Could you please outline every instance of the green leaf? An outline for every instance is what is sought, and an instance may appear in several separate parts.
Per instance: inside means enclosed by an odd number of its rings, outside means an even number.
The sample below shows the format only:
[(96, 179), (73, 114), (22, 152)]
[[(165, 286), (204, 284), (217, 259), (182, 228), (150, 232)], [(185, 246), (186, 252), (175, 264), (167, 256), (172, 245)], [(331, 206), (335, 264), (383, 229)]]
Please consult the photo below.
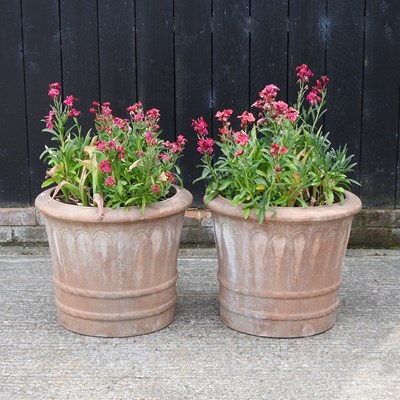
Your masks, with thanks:
[(226, 188), (232, 184), (232, 181), (228, 180), (226, 181), (221, 185), (219, 185), (221, 186), (217, 189), (221, 192), (226, 189)]
[(42, 183), (41, 187), (44, 188), (45, 188), (53, 184), (58, 183), (59, 179), (55, 178), (50, 178), (46, 180)]
[(205, 198), (205, 203), (206, 205), (218, 195), (218, 193), (213, 191), (209, 193), (208, 193), (206, 197)]

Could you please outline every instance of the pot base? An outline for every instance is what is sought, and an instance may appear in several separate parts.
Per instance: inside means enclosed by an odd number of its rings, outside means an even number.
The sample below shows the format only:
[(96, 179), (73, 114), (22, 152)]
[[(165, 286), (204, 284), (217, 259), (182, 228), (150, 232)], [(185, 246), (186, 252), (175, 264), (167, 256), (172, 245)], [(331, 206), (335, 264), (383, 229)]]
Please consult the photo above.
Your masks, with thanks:
[(220, 315), (221, 313), (221, 319), (225, 325), (239, 332), (257, 336), (275, 338), (295, 338), (316, 335), (331, 329), (335, 323), (337, 311), (327, 316), (312, 320), (294, 321), (276, 321), (250, 318), (242, 315), (238, 315), (225, 309), (221, 306)]
[(91, 320), (75, 317), (67, 314), (58, 309), (57, 311), (59, 323), (65, 328), (73, 332), (89, 336), (100, 337), (127, 337), (143, 335), (158, 331), (168, 326), (174, 321), (175, 313), (175, 305), (174, 305), (160, 315), (153, 316), (136, 320), (121, 320), (111, 321)]

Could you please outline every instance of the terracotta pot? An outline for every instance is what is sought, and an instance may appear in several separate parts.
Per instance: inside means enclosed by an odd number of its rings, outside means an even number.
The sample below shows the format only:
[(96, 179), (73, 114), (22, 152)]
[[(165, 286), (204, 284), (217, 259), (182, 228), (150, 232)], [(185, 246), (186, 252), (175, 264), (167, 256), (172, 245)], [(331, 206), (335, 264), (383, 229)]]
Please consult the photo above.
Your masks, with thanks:
[(229, 200), (219, 197), (213, 200), (208, 205), (213, 217), (215, 237), (218, 255), (218, 269), (220, 312), (222, 321), (233, 329), (253, 335), (273, 337), (299, 337), (312, 335), (325, 331), (334, 325), (339, 304), (338, 293), (341, 283), (342, 268), (353, 216), (361, 209), (361, 201), (352, 193), (346, 192), (346, 199), (342, 205), (338, 204), (327, 206), (304, 208), (276, 208), (276, 216), (268, 216), (262, 224), (258, 223), (256, 215), (252, 213), (249, 219), (244, 220), (242, 208), (232, 206)]
[(185, 189), (176, 188), (176, 194), (171, 198), (146, 208), (144, 213), (133, 207), (129, 209), (105, 209), (103, 219), (98, 221), (96, 208), (63, 204), (50, 198), (51, 188), (37, 196), (35, 206), (46, 218), (46, 227), (52, 259), (56, 301), (59, 322), (66, 328), (75, 332), (92, 336), (115, 337), (133, 336), (153, 332), (165, 327), (173, 321), (175, 313), (178, 250), (182, 223), (185, 209), (192, 203), (192, 195)]

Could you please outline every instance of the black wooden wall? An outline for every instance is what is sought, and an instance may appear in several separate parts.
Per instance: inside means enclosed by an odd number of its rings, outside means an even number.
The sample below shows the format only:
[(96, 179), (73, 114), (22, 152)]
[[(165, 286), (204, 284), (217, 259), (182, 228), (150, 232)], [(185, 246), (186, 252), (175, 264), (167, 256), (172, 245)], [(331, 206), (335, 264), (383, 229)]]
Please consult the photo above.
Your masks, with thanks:
[(39, 191), (45, 168), (38, 158), (48, 138), (41, 130), (43, 125), (40, 121), (48, 110), (47, 84), (56, 81), (63, 83), (64, 95), (73, 94), (79, 98), (84, 124), (90, 126), (91, 116), (88, 109), (92, 100), (110, 101), (115, 112), (123, 113), (126, 106), (139, 99), (149, 108), (154, 107), (161, 109), (164, 137), (171, 139), (183, 133), (189, 140), (182, 164), (186, 186), (196, 194), (197, 202), (201, 199), (202, 185), (192, 186), (191, 182), (199, 174), (195, 167), (199, 158), (193, 133), (190, 127), (191, 119), (203, 115), (210, 121), (216, 110), (231, 107), (238, 115), (256, 99), (258, 91), (270, 82), (279, 85), (283, 99), (294, 100), (295, 78), (294, 67), (306, 62), (317, 75), (326, 73), (331, 79), (325, 125), (335, 146), (346, 142), (358, 163), (354, 176), (363, 184), (359, 191), (365, 206), (386, 207), (400, 207), (399, 115), (400, 35), (400, 0), (83, 0), (0, 0), (0, 206), (31, 205)]

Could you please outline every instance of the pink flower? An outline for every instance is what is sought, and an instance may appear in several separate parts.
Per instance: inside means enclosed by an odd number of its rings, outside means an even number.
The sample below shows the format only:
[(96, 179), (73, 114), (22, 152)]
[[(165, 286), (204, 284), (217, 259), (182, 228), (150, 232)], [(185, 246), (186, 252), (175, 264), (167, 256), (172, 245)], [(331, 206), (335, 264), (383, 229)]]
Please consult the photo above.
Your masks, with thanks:
[(265, 104), (264, 100), (260, 99), (258, 99), (254, 104), (253, 102), (252, 107), (255, 107), (260, 109), (264, 109), (264, 104)]
[(201, 117), (196, 120), (193, 119), (192, 122), (192, 126), (196, 133), (200, 136), (204, 136), (208, 135), (208, 129), (207, 131), (208, 124), (204, 121), (203, 117)]
[(318, 102), (322, 100), (323, 99), (319, 96), (318, 96), (316, 92), (312, 91), (306, 96), (306, 100), (313, 106), (315, 106)]
[(234, 154), (234, 157), (237, 157), (243, 154), (244, 153), (243, 149), (241, 149), (237, 150)]
[(114, 140), (110, 140), (108, 143), (108, 146), (111, 148), (116, 148), (116, 142)]
[(139, 112), (139, 110), (141, 114), (143, 107), (143, 105), (140, 101), (128, 107), (126, 110), (132, 117), (132, 114), (135, 114)]
[(322, 76), (320, 82), (320, 80), (316, 80), (316, 85), (312, 87), (312, 88), (311, 92), (316, 96), (311, 95), (309, 99), (305, 98), (311, 103), (309, 104), (314, 105), (318, 102), (323, 100), (320, 96), (321, 95), (325, 92), (329, 79), (327, 76)]
[(164, 153), (160, 153), (159, 156), (160, 159), (165, 161), (169, 161), (170, 160), (170, 156), (169, 155)]
[(285, 113), (288, 108), (288, 104), (282, 101), (276, 101), (278, 102), (274, 102), (273, 105), (275, 111), (277, 115), (281, 115), (285, 114)]
[(141, 114), (135, 114), (133, 118), (135, 122), (136, 122), (144, 120), (145, 116), (143, 113), (139, 113)]
[(97, 149), (103, 151), (101, 150), (106, 150), (106, 141), (104, 140), (100, 141), (97, 141), (96, 144)]
[(112, 171), (109, 162), (106, 160), (99, 162), (99, 167), (101, 171), (103, 174), (108, 173), (110, 173)]
[(118, 157), (119, 159), (123, 159), (125, 155), (125, 148), (123, 146), (119, 146), (117, 147), (118, 153)]
[(186, 140), (183, 135), (178, 135), (177, 140), (176, 142), (172, 142), (166, 141), (163, 142), (163, 146), (169, 149), (170, 149), (171, 153), (177, 154), (178, 153), (182, 152), (185, 144), (187, 142), (187, 138)]
[(48, 95), (53, 99), (56, 98), (60, 94), (59, 90), (55, 89), (51, 89), (48, 91)]
[(325, 75), (321, 77), (322, 84), (325, 88), (327, 86), (329, 82), (329, 78)]
[(53, 83), (49, 84), (49, 88), (48, 95), (53, 99), (54, 99), (58, 96), (59, 96), (61, 88), (60, 84), (56, 82), (57, 83)]
[(143, 151), (135, 151), (135, 153), (136, 157), (140, 158), (144, 156), (144, 155)]
[(276, 172), (278, 173), (282, 172), (282, 168), (278, 166), (276, 166), (275, 169)]
[(270, 154), (276, 156), (286, 154), (288, 151), (286, 147), (284, 146), (279, 146), (278, 144), (274, 143), (271, 145)]
[(240, 119), (241, 119), (241, 126), (243, 129), (247, 127), (248, 125), (253, 123), (255, 122), (255, 118), (253, 114), (247, 111), (244, 111), (242, 115), (237, 117)]
[(53, 119), (55, 112), (51, 110), (48, 115), (44, 117), (44, 118), (46, 122), (46, 128), (52, 130), (54, 128)]
[(78, 99), (73, 97), (74, 96), (70, 95), (66, 97), (63, 103), (69, 107), (70, 108), (72, 108), (75, 101), (79, 100)]
[(158, 143), (157, 142), (156, 138), (153, 137), (153, 133), (149, 132), (145, 132), (144, 136), (146, 139), (146, 141), (147, 145), (154, 146)]
[(290, 107), (286, 110), (285, 114), (286, 118), (293, 123), (295, 122), (299, 114), (299, 111), (298, 111), (292, 107)]
[(120, 129), (124, 129), (127, 125), (129, 121), (125, 119), (120, 119), (122, 118), (115, 117), (113, 120), (114, 125), (118, 126)]
[[(102, 107), (101, 106), (101, 111), (102, 115), (107, 117), (108, 116), (112, 116), (112, 111), (109, 107), (109, 105), (110, 103), (104, 103)], [(107, 105), (105, 104), (109, 104)]]
[(94, 108), (90, 108), (89, 111), (90, 113), (95, 114), (97, 113), (97, 110)]
[(176, 179), (173, 175), (172, 172), (168, 172), (165, 174), (170, 182), (173, 183), (177, 180)]
[(202, 138), (204, 137), (200, 138), (198, 142), (198, 146), (197, 151), (203, 154), (207, 153), (211, 155), (212, 153), (213, 155), (213, 147), (215, 143), (215, 142), (213, 139), (209, 138)]
[(184, 146), (187, 141), (186, 137), (185, 139), (183, 135), (178, 135), (177, 139), (177, 143), (181, 146)]
[(230, 134), (231, 133), (231, 129), (228, 128), (224, 126), (223, 128), (219, 128), (219, 132), (221, 136), (226, 136)]
[(49, 84), (49, 88), (51, 89), (55, 89), (60, 91), (61, 89), (61, 87), (59, 83), (56, 82), (54, 83)]
[(114, 178), (115, 177), (109, 176), (105, 179), (105, 185), (110, 187), (115, 186), (116, 182)]
[(100, 103), (96, 101), (93, 101), (92, 104), (93, 107), (98, 107), (96, 108), (100, 107)]
[[(257, 121), (257, 126), (259, 126), (266, 123), (267, 121), (267, 119), (263, 117), (258, 120)], [(260, 115), (262, 115), (261, 113)]]
[(151, 189), (154, 193), (158, 194), (160, 193), (160, 189), (159, 186), (155, 185), (154, 184), (151, 188)]
[(244, 146), (248, 144), (249, 139), (248, 135), (244, 132), (242, 131), (238, 131), (240, 132), (236, 132), (235, 135), (234, 141), (240, 145)]
[(271, 145), (270, 154), (273, 155), (278, 155), (279, 151), (279, 145), (274, 143)]
[(160, 111), (154, 107), (146, 112), (146, 116), (151, 119), (159, 119), (160, 117)]
[(314, 75), (310, 69), (309, 69), (307, 64), (303, 64), (301, 65), (296, 67), (296, 71), (298, 71), (297, 76), (299, 78), (298, 82), (309, 82), (309, 77)]
[(222, 111), (218, 111), (215, 115), (218, 121), (225, 123), (229, 120), (233, 112), (233, 110), (231, 109), (225, 109)]
[(269, 84), (271, 85), (267, 85), (260, 93), (259, 91), (259, 96), (264, 100), (268, 102), (270, 102), (274, 101), (277, 95), (277, 92), (281, 90), (276, 86), (272, 84)]
[(80, 115), (80, 111), (75, 110), (77, 109), (72, 108), (72, 110), (71, 108), (67, 114), (68, 117), (78, 117)]

